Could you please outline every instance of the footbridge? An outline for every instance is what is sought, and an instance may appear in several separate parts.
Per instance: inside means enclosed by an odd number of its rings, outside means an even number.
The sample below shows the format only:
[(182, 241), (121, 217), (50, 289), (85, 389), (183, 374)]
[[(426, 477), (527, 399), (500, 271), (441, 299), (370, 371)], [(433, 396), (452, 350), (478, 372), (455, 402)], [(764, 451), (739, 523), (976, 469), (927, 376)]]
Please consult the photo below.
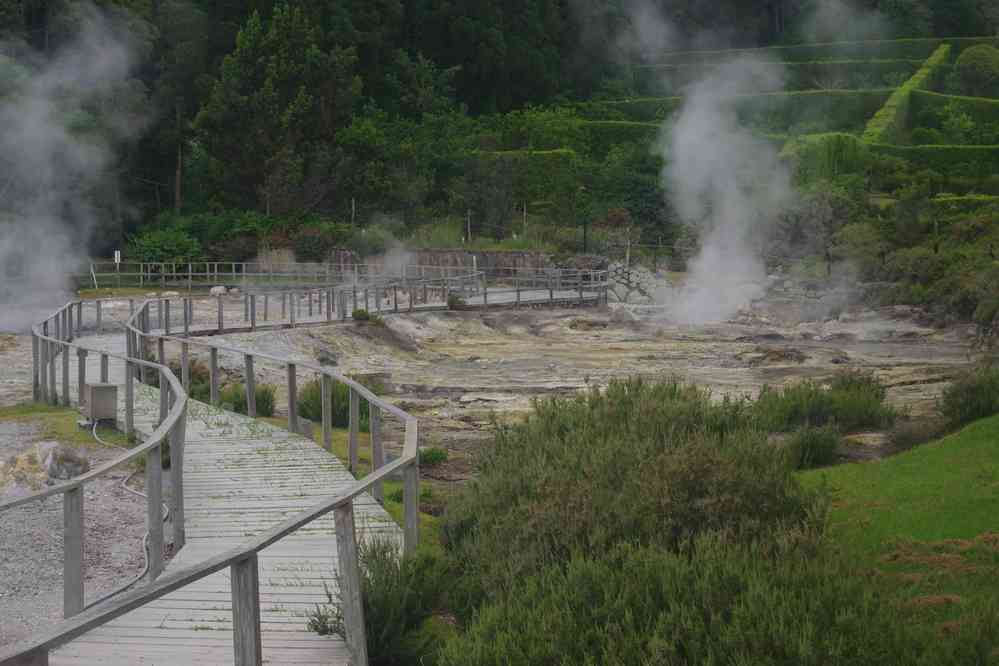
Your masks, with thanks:
[[(55, 664), (354, 664), (368, 664), (358, 548), (367, 539), (390, 539), (410, 553), (419, 541), (419, 424), (415, 418), (329, 366), (249, 352), (225, 344), (214, 336), (235, 332), (338, 324), (363, 311), (385, 314), (447, 308), (594, 304), (606, 299), (606, 274), (593, 271), (523, 276), (489, 284), (480, 272), (421, 279), (387, 278), (306, 288), (255, 287), (236, 294), (69, 301), (32, 329), (33, 393), (36, 401), (84, 408), (91, 383), (111, 384), (117, 388), (117, 423), (137, 444), (122, 455), (74, 479), (27, 496), (0, 501), (0, 512), (15, 511), (37, 502), (61, 501), (63, 513), (63, 620), (14, 645), (0, 647), (0, 666)], [(96, 600), (87, 590), (85, 513), (88, 483), (119, 468), (136, 465), (144, 468), (149, 566), (144, 578), (109, 598)], [(319, 379), (322, 396), (322, 447), (300, 433), (297, 400), (299, 382), (306, 376)], [(265, 371), (269, 378), (281, 373), (287, 428), (257, 418), (254, 386)], [(222, 408), (220, 357), (241, 359), (247, 399), (245, 415)], [(344, 463), (331, 454), (333, 399), (337, 382), (346, 386), (349, 398), (348, 455)], [(308, 612), (328, 601), (327, 589), (341, 608), (343, 636), (319, 636), (306, 630)], [(208, 365), (209, 397), (204, 403), (189, 396), (196, 359)], [(385, 482), (402, 483), (402, 525), (384, 509)], [(371, 466), (361, 469), (361, 406), (367, 404)]]

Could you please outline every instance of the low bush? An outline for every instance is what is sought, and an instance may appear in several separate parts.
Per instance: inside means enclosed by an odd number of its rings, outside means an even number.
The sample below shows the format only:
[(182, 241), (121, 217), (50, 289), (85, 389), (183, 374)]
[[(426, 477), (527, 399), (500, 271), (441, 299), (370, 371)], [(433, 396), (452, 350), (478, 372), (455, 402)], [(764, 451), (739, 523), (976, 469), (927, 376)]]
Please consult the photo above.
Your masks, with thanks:
[(621, 542), (647, 543), (675, 549), (702, 532), (725, 531), (734, 540), (765, 538), (778, 525), (809, 525), (819, 499), (798, 486), (786, 461), (776, 453), (766, 434), (750, 427), (747, 408), (743, 401), (713, 401), (707, 391), (673, 380), (653, 384), (634, 379), (612, 382), (605, 391), (595, 390), (575, 398), (538, 401), (527, 423), (499, 427), (494, 444), (483, 451), (478, 476), (446, 507), (444, 537), (449, 553), (463, 563), (467, 575), (454, 582), (456, 608), (468, 610), (485, 596), (508, 588), (512, 580), (554, 563), (565, 562), (571, 553), (599, 554)]
[(999, 413), (999, 368), (981, 368), (959, 378), (944, 390), (939, 406), (939, 410), (950, 426), (955, 428), (979, 419)]
[[(220, 391), (220, 403), (233, 411), (242, 414), (248, 414), (247, 394), (245, 384), (238, 383), (225, 385)], [(266, 384), (257, 384), (255, 388), (255, 403), (257, 416), (270, 417), (274, 415), (275, 399), (275, 386)]]
[[(315, 379), (306, 383), (298, 389), (297, 406), (299, 415), (314, 422), (320, 423), (322, 419), (322, 398), (321, 383), (319, 379)], [(334, 381), (332, 399), (332, 425), (336, 428), (349, 428), (349, 387), (345, 384)], [(359, 413), (359, 429), (365, 432), (369, 431), (369, 408), (366, 400), (360, 398)], [(365, 378), (362, 382), (367, 388), (376, 394), (380, 394), (385, 388), (373, 380)]]
[(448, 450), (438, 447), (421, 448), (418, 453), (419, 467), (433, 467), (441, 464), (447, 461), (448, 457)]
[(359, 322), (366, 322), (370, 320), (371, 316), (367, 310), (359, 308), (354, 310), (351, 315), (353, 320)]
[[(411, 556), (401, 556), (397, 542), (383, 540), (361, 541), (359, 556), (362, 572), (361, 589), (369, 662), (373, 666), (390, 666), (423, 663), (421, 657), (436, 650), (437, 637), (434, 632), (425, 630), (425, 624), (439, 603), (441, 591), (445, 587), (441, 560), (424, 549)], [(328, 604), (318, 606), (309, 616), (308, 629), (322, 635), (335, 634), (345, 639), (344, 621), (340, 601), (327, 589)]]
[(156, 228), (145, 230), (129, 238), (125, 254), (128, 261), (139, 262), (183, 262), (196, 261), (202, 257), (202, 249), (198, 240), (182, 230), (174, 228)]
[(956, 623), (947, 641), (909, 620), (914, 611), (899, 607), (884, 589), (835, 559), (803, 553), (802, 549), (736, 548), (713, 537), (675, 553), (644, 547), (623, 546), (605, 555), (575, 556), (563, 567), (549, 567), (524, 577), (499, 599), (483, 607), (464, 633), (447, 643), (436, 662), (445, 666), (497, 666), (509, 664), (676, 664), (730, 664), (822, 666), (835, 663), (857, 666), (950, 665), (987, 663), (996, 631), (997, 610), (991, 606)]
[(980, 44), (967, 49), (960, 55), (956, 62), (956, 72), (964, 94), (979, 97), (999, 96), (999, 49), (991, 45), (985, 44)]
[(459, 295), (454, 293), (449, 293), (447, 299), (447, 305), (449, 310), (461, 310), (465, 308), (467, 304), (465, 300)]
[(803, 426), (821, 427), (834, 426), (842, 432), (860, 428), (880, 428), (892, 425), (896, 416), (894, 410), (884, 405), (885, 389), (873, 376), (857, 372), (845, 372), (834, 377), (827, 388), (816, 382), (807, 381), (777, 389), (764, 387), (758, 399), (752, 406), (754, 417), (761, 428), (773, 432), (788, 432)]

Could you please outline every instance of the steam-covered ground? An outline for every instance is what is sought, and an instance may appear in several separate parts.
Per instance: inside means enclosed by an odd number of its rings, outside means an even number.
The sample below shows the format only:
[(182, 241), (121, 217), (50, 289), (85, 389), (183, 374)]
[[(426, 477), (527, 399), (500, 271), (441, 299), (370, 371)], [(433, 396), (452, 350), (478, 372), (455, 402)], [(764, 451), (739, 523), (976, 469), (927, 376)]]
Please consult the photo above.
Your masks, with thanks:
[[(636, 375), (659, 377), (677, 375), (710, 388), (719, 395), (755, 395), (763, 385), (778, 385), (806, 378), (822, 379), (846, 367), (873, 371), (889, 386), (889, 401), (917, 419), (932, 417), (937, 397), (950, 378), (969, 364), (969, 327), (934, 328), (921, 321), (921, 313), (905, 307), (847, 310), (833, 319), (802, 321), (796, 304), (772, 301), (744, 311), (725, 324), (692, 327), (669, 324), (662, 309), (615, 305), (601, 309), (515, 310), (486, 312), (441, 312), (385, 317), (386, 327), (350, 324), (313, 329), (227, 336), (230, 342), (260, 351), (309, 359), (335, 359), (343, 373), (385, 373), (392, 396), (408, 410), (425, 420), (423, 446), (444, 445), (454, 453), (471, 452), (487, 434), (492, 413), (504, 419), (527, 410), (533, 397), (574, 392), (589, 385), (603, 385), (612, 378)], [(441, 474), (459, 479), (469, 472), (468, 462), (460, 455)], [(281, 368), (262, 369), (279, 387), (283, 382)], [(241, 359), (221, 360), (238, 376)], [(278, 406), (285, 404), (279, 389)]]

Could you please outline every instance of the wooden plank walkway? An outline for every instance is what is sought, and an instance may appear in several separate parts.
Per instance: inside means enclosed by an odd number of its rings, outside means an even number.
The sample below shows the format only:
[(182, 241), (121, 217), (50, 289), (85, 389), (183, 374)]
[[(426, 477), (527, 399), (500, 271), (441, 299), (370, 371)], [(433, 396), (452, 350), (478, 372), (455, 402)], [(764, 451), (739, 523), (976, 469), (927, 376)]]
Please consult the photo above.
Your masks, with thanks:
[[(184, 480), (188, 543), (166, 567), (170, 572), (223, 552), (350, 485), (354, 479), (341, 462), (308, 439), (268, 424), (193, 401), (189, 403)], [(119, 618), (52, 652), (50, 664), (109, 664), (206, 665), (234, 663), (229, 570), (223, 570)], [(326, 599), (326, 585), (335, 593), (336, 539), (331, 514), (259, 553), (263, 658), (268, 664), (348, 664), (350, 659), (344, 642), (336, 637), (321, 637), (306, 630), (307, 614)], [(401, 542), (401, 531), (384, 509), (366, 494), (355, 501), (355, 515), (361, 538), (387, 538)], [(152, 431), (158, 411), (158, 390), (136, 383), (135, 390), (137, 411), (135, 427), (143, 435)], [(80, 338), (82, 344), (121, 353), (123, 334)], [(123, 396), (124, 366), (112, 360), (109, 377)], [(91, 381), (99, 376), (99, 354), (89, 353), (86, 372)], [(76, 377), (76, 355), (71, 360), (71, 377)]]

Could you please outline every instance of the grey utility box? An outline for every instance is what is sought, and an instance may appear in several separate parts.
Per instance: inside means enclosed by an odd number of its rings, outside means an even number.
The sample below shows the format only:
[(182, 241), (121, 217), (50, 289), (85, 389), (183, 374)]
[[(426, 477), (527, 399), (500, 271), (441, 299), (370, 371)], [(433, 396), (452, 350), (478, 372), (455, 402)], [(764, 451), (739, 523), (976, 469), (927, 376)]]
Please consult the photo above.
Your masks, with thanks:
[(85, 413), (91, 422), (117, 421), (117, 385), (97, 383), (95, 384), (86, 384), (85, 389), (86, 396), (85, 403)]

